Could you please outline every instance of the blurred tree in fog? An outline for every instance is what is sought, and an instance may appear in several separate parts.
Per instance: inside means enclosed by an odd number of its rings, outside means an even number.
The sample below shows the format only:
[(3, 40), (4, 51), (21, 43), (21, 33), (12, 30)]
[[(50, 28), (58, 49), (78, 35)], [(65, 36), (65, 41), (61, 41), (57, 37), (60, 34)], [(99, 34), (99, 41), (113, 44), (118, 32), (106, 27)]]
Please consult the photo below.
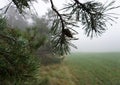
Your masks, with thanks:
[[(28, 18), (26, 17), (25, 19), (21, 14), (20, 15), (16, 8), (14, 6), (9, 7), (8, 11), (7, 11), (7, 13), (6, 13), (7, 22), (12, 28), (20, 28), (20, 29), (25, 29), (28, 26), (28, 23), (26, 18)], [(28, 17), (30, 17), (28, 16)]]

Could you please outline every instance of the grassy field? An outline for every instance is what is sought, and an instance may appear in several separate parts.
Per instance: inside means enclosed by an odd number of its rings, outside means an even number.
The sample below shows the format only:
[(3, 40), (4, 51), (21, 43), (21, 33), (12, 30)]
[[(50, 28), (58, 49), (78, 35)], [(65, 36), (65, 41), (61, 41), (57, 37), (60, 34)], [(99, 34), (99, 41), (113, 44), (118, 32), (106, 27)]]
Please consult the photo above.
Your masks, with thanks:
[(70, 72), (70, 71), (66, 65), (62, 64), (54, 64), (52, 65), (46, 66), (42, 66), (40, 72), (40, 77), (38, 78), (42, 79), (42, 83), (39, 85), (76, 85), (74, 81), (73, 80), (73, 76)]
[(73, 79), (74, 82), (75, 80), (76, 85), (120, 85), (120, 53), (74, 53), (70, 55), (68, 55), (70, 56), (66, 58), (65, 63), (67, 65), (71, 72)]

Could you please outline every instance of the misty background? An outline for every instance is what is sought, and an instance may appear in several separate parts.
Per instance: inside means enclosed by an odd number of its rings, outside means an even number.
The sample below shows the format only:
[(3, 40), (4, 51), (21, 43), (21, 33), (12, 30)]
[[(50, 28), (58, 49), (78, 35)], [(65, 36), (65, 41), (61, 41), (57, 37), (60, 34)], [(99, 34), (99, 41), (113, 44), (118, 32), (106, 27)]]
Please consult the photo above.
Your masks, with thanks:
[[(99, 37), (95, 37), (92, 39), (91, 39), (84, 34), (84, 30), (82, 30), (82, 27), (81, 24), (79, 28), (74, 28), (75, 30), (79, 32), (79, 34), (74, 37), (80, 38), (78, 39), (80, 40), (70, 41), (73, 42), (77, 47), (77, 49), (71, 48), (71, 51), (74, 52), (120, 52), (120, 45), (119, 45), (120, 43), (120, 15), (117, 15), (117, 17), (119, 17), (117, 20), (116, 18), (116, 22), (112, 22), (112, 26), (108, 24), (107, 29), (108, 27), (108, 30), (100, 36)], [(48, 11), (46, 10), (50, 9), (50, 5), (48, 2), (47, 4), (43, 2), (40, 0), (36, 1), (38, 2), (34, 2), (34, 5), (33, 5), (38, 15), (39, 16), (45, 15), (44, 14)], [(63, 3), (71, 1), (69, 0), (52, 0), (55, 2), (55, 6), (59, 9), (63, 7)], [(0, 0), (0, 8), (4, 7), (10, 0)], [(120, 8), (113, 10), (111, 11), (118, 14), (120, 14)], [(103, 3), (104, 3), (112, 1), (113, 0), (97, 0), (95, 1), (99, 1)], [(119, 0), (115, 0), (116, 2), (115, 6), (116, 5), (120, 5), (120, 1)], [(81, 2), (88, 1), (90, 0), (81, 0)]]

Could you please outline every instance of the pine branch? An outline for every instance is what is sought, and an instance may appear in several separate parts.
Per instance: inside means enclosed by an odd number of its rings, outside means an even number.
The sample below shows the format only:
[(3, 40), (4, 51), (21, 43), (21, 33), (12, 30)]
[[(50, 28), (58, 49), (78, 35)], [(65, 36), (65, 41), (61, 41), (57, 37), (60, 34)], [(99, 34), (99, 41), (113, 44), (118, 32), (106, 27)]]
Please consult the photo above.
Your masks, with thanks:
[(51, 4), (51, 7), (55, 13), (59, 16), (62, 26), (62, 30), (66, 29), (65, 28), (64, 21), (61, 15), (57, 10), (54, 5), (53, 1), (51, 0), (50, 0)]
[(0, 37), (3, 38), (5, 38), (13, 41), (16, 42), (16, 40), (15, 39), (11, 37), (0, 33)]

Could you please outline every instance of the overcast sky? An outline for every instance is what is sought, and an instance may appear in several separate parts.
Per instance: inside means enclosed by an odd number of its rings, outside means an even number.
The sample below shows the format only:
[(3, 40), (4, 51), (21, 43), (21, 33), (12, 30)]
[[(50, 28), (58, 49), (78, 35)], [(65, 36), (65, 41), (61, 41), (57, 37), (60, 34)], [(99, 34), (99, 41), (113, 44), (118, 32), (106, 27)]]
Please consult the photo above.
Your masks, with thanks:
[[(109, 26), (108, 24), (108, 30), (100, 37), (91, 39), (85, 36), (87, 35), (84, 35), (84, 31), (80, 29), (82, 28), (73, 28), (75, 29), (80, 33), (75, 37), (77, 37), (80, 39), (76, 41), (71, 41), (79, 48), (77, 49), (72, 48), (72, 51), (81, 52), (120, 52), (120, 16), (119, 19), (116, 20), (117, 23), (114, 23), (114, 21), (112, 26)], [(50, 4), (47, 4), (43, 2), (40, 1), (42, 0), (38, 0), (38, 2), (33, 4), (35, 5), (34, 6), (39, 16), (44, 15), (42, 14), (46, 14), (45, 13), (50, 6)], [(62, 7), (63, 7), (63, 3), (66, 2), (71, 1), (69, 0), (53, 0), (56, 5), (56, 6), (58, 9)], [(0, 0), (0, 8), (4, 6), (5, 6), (6, 3), (5, 2), (9, 1), (7, 0)], [(120, 14), (120, 8), (118, 9), (116, 9), (111, 12), (113, 12), (119, 14)], [(113, 1), (111, 0), (95, 0), (98, 1), (102, 1), (103, 3), (107, 1), (108, 2)], [(120, 5), (120, 0), (115, 0), (116, 2), (115, 6), (116, 4), (116, 6), (119, 5)], [(86, 1), (90, 1), (88, 0), (79, 0), (83, 2)]]

